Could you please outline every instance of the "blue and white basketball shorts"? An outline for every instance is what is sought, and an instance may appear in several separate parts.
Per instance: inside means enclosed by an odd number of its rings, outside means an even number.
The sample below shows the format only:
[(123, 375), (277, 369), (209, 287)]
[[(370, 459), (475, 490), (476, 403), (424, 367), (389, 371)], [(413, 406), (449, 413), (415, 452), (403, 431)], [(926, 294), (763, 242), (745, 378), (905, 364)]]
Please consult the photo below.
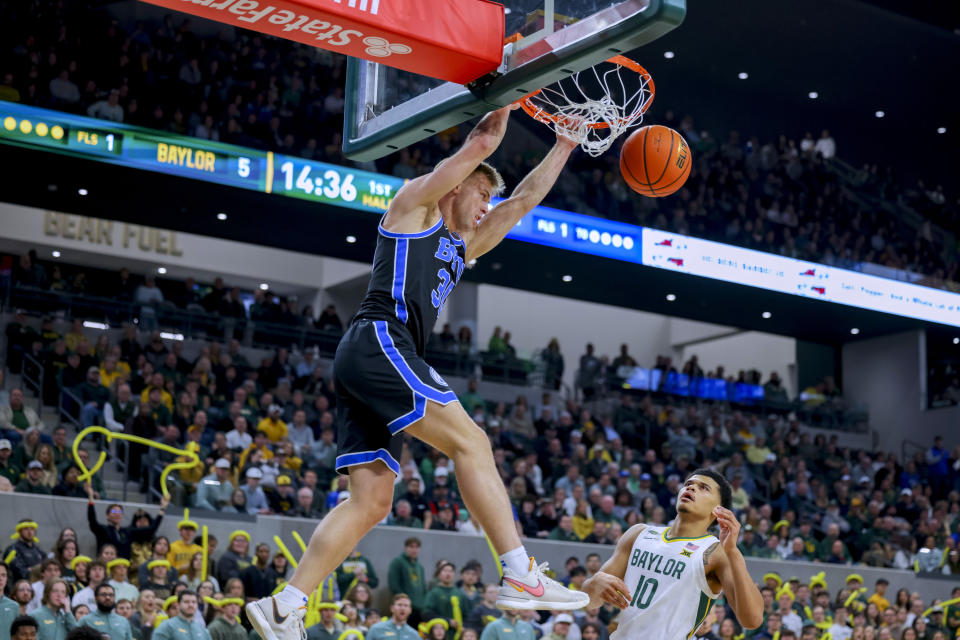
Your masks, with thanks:
[(336, 469), (338, 473), (347, 473), (348, 467), (380, 460), (399, 476), (399, 462), (402, 440), (393, 436), (424, 417), (428, 400), (444, 405), (456, 401), (457, 397), (440, 375), (418, 355), (408, 330), (398, 323), (384, 320), (356, 319), (339, 342), (334, 361), (334, 380), (338, 424)]

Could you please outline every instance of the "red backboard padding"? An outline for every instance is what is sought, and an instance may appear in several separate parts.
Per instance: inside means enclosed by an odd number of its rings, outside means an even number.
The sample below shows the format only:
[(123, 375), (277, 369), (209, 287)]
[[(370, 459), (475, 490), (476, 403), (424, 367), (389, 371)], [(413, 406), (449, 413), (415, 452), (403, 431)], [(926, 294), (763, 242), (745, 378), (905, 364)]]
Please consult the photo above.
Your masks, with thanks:
[(504, 7), (488, 0), (147, 0), (152, 4), (340, 53), (377, 62), (411, 72), (461, 84), (465, 84), (496, 69), (501, 62), (504, 33)]

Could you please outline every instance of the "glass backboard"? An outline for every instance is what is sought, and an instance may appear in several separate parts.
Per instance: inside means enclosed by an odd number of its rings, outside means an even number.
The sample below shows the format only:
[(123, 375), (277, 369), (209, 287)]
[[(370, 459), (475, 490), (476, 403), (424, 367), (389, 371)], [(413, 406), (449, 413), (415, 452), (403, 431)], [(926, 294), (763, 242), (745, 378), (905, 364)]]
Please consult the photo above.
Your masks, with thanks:
[(503, 63), (497, 71), (464, 86), (406, 72), (365, 60), (350, 57), (347, 68), (345, 122), (343, 149), (346, 157), (361, 161), (382, 157), (439, 132), (515, 101), (530, 93), (617, 55), (631, 51), (666, 34), (683, 22), (687, 0), (505, 0), (506, 35), (511, 42), (505, 43)]

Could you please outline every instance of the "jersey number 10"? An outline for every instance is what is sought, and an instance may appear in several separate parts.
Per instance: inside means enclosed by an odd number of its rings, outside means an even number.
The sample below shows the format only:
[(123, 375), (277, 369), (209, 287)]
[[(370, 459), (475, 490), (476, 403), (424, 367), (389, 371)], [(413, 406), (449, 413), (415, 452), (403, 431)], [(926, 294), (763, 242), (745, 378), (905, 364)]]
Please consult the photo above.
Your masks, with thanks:
[(658, 581), (654, 578), (648, 578), (641, 576), (633, 595), (630, 605), (642, 610), (647, 608), (651, 603), (658, 587)]

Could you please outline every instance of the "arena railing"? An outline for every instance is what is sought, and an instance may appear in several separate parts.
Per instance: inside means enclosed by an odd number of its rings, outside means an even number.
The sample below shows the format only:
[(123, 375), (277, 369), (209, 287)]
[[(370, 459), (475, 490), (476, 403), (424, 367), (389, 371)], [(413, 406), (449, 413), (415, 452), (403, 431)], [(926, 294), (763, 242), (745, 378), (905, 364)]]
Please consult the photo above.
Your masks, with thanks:
[(43, 399), (44, 379), (45, 374), (43, 365), (29, 353), (22, 353), (21, 378), (22, 387), (24, 391), (29, 390), (34, 393), (37, 401), (37, 411), (38, 415), (42, 413)]

